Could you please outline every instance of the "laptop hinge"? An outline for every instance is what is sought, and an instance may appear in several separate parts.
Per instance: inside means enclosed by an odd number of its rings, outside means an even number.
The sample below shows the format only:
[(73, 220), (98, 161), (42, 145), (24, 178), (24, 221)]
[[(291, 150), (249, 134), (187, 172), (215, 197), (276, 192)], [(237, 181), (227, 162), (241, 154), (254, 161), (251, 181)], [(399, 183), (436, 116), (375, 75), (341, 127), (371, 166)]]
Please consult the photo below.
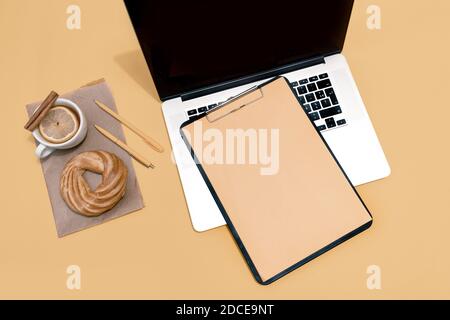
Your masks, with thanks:
[(324, 55), (322, 56), (313, 58), (304, 60), (303, 61), (287, 65), (259, 73), (214, 85), (200, 89), (191, 91), (180, 95), (182, 100), (185, 101), (228, 89), (261, 80), (268, 78), (273, 77), (297, 70), (309, 67), (315, 65), (325, 63)]

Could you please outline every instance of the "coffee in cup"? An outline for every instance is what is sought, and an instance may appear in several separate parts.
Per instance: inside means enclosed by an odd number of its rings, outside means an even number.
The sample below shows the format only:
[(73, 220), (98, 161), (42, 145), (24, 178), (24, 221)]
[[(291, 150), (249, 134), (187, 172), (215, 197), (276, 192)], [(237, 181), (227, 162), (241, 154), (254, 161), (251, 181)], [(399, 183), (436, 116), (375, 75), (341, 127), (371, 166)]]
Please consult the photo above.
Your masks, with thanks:
[(69, 108), (64, 106), (59, 105), (51, 108), (42, 120), (39, 125), (39, 131), (42, 137), (50, 143), (58, 144), (63, 143), (71, 139), (77, 132), (79, 128), (79, 121), (78, 117), (74, 111)]
[(51, 108), (42, 120), (39, 125), (33, 132), (33, 136), (39, 143), (35, 153), (38, 158), (45, 158), (51, 154), (56, 150), (63, 149), (70, 149), (80, 144), (86, 136), (87, 132), (87, 123), (84, 114), (76, 103), (70, 100), (61, 98), (58, 98), (55, 102), (53, 107)]

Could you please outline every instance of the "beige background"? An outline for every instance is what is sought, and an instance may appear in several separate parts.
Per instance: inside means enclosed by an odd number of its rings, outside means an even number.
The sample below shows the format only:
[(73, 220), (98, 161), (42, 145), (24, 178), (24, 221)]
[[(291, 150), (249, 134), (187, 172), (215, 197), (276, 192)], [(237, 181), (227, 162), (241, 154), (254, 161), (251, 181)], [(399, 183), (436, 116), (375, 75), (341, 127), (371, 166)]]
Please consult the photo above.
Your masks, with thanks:
[[(370, 230), (268, 287), (259, 286), (254, 280), (226, 228), (221, 228), (200, 234), (192, 230), (176, 168), (170, 160), (169, 152), (159, 155), (147, 148), (140, 139), (126, 131), (128, 142), (155, 162), (157, 169), (152, 171), (135, 164), (147, 207), (140, 212), (58, 240), (40, 165), (33, 155), (34, 142), (22, 127), (26, 119), (25, 104), (43, 97), (52, 89), (64, 93), (96, 78), (105, 77), (112, 88), (120, 112), (169, 148), (169, 142), (155, 89), (121, 0), (75, 1), (82, 8), (82, 29), (76, 32), (66, 29), (66, 8), (72, 1), (58, 0), (0, 0), (0, 66), (2, 155), (1, 159), (0, 298), (450, 298), (450, 218), (449, 199), (450, 161), (448, 124), (450, 119), (449, 92), (449, 25), (450, 4), (447, 0), (421, 1), (357, 0), (344, 52), (348, 59), (393, 171), (390, 178), (357, 188), (374, 215), (375, 223)], [(369, 31), (366, 27), (366, 7), (374, 2), (382, 7), (382, 31)], [(82, 272), (82, 290), (73, 292), (66, 288), (66, 267), (72, 264), (80, 265)], [(371, 291), (366, 288), (367, 266), (377, 264), (382, 269), (382, 290)]]

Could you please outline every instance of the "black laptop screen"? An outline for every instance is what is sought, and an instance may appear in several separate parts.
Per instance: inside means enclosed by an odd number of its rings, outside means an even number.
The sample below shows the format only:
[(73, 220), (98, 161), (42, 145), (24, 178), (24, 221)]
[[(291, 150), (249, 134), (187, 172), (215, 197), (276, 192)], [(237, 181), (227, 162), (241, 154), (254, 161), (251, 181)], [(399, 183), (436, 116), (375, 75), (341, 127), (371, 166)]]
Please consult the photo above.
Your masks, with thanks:
[(342, 49), (354, 0), (251, 1), (247, 0), (209, 1), (125, 0), (126, 6), (161, 99), (171, 97), (198, 89), (266, 71), (308, 58), (342, 51)]

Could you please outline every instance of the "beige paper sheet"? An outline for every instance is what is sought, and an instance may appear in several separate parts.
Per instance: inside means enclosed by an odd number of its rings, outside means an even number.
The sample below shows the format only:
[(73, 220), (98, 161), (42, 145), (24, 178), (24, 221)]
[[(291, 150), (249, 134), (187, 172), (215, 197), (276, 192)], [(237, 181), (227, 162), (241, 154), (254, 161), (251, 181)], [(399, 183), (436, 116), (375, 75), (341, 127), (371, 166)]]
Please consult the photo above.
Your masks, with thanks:
[[(61, 237), (105, 222), (114, 219), (143, 208), (144, 204), (131, 158), (127, 153), (100, 134), (92, 125), (97, 124), (104, 128), (123, 141), (125, 140), (121, 124), (96, 106), (94, 99), (101, 101), (113, 110), (117, 111), (113, 96), (107, 84), (104, 80), (94, 82), (89, 85), (60, 96), (72, 100), (82, 109), (86, 116), (88, 125), (88, 132), (85, 141), (74, 149), (56, 151), (46, 159), (41, 161), (43, 171), (49, 196), (51, 203), (58, 236)], [(122, 159), (129, 171), (126, 192), (124, 197), (113, 209), (98, 217), (88, 218), (75, 213), (69, 209), (62, 198), (59, 191), (60, 175), (66, 163), (75, 156), (84, 151), (104, 150), (115, 154)], [(99, 181), (99, 177), (94, 174), (85, 174), (85, 178), (91, 186), (95, 186)], [(41, 102), (36, 102), (26, 106), (29, 117)], [(34, 156), (32, 149), (29, 156)]]

